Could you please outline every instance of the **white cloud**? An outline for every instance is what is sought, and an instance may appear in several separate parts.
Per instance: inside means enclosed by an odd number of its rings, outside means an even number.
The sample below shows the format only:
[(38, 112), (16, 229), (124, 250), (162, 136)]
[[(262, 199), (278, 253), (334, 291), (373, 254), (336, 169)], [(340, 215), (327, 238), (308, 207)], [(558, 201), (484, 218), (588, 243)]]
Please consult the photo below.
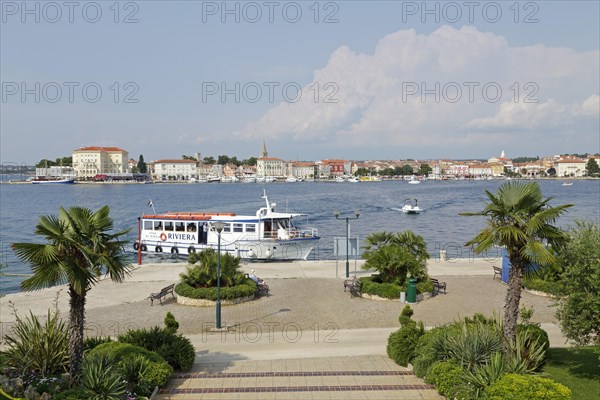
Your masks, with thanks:
[[(297, 103), (279, 103), (236, 134), (247, 139), (274, 138), (299, 142), (317, 141), (345, 148), (356, 148), (386, 144), (390, 146), (426, 147), (445, 146), (454, 141), (458, 143), (474, 140), (502, 140), (501, 137), (485, 135), (485, 130), (551, 129), (567, 125), (574, 128), (583, 121), (598, 120), (599, 51), (579, 53), (567, 48), (551, 48), (543, 46), (513, 47), (501, 36), (482, 32), (473, 27), (455, 28), (444, 26), (428, 35), (419, 35), (413, 29), (395, 32), (380, 39), (372, 54), (357, 53), (345, 45), (334, 51), (324, 68), (314, 71), (314, 80), (303, 88), (302, 97)], [(338, 103), (324, 103), (325, 95), (333, 93), (323, 86), (332, 81), (340, 91), (332, 95)], [(318, 102), (314, 97), (314, 84), (320, 87)], [(538, 100), (537, 104), (524, 103), (525, 96)], [(433, 94), (423, 94), (422, 89), (437, 91), (439, 99)], [(499, 88), (502, 95), (495, 99), (495, 90)], [(532, 140), (530, 148), (536, 148), (540, 145)], [(412, 96), (406, 89), (418, 89)]]

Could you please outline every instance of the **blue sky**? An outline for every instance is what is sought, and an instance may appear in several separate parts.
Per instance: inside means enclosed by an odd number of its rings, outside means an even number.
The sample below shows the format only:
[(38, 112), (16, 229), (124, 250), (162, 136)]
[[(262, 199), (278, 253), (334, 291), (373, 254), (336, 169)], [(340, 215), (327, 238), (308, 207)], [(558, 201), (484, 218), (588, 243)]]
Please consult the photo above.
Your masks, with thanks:
[(511, 156), (600, 151), (599, 63), (600, 7), (597, 1), (480, 2), (328, 1), (318, 2), (204, 2), (198, 1), (74, 2), (71, 10), (61, 2), (29, 2), (1, 1), (0, 62), (2, 82), (0, 156), (2, 162), (29, 162), (70, 154), (75, 147), (97, 145), (118, 146), (128, 150), (133, 159), (144, 153), (146, 160), (169, 158), (200, 152), (203, 156), (234, 155), (241, 159), (258, 155), (263, 138), (271, 155), (287, 159), (314, 160), (326, 158), (369, 159), (423, 158), (487, 158), (504, 150)]

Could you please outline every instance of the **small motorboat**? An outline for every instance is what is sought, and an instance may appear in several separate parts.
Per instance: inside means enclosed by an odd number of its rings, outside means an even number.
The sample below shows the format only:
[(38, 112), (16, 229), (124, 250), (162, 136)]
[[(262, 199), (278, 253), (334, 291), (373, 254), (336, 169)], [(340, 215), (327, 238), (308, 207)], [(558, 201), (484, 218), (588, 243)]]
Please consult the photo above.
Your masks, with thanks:
[(401, 209), (402, 212), (406, 214), (419, 214), (421, 211), (417, 203), (417, 199), (406, 199), (404, 205)]
[(571, 182), (564, 182), (563, 181), (562, 186), (571, 186), (574, 184)]

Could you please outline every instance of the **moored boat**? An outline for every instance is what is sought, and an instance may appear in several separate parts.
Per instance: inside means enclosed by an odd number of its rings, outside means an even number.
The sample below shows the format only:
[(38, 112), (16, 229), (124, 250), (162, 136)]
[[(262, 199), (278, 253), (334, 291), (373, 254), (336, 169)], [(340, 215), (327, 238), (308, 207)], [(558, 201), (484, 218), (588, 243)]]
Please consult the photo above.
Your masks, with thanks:
[(134, 241), (134, 250), (157, 253), (168, 252), (175, 254), (188, 254), (207, 249), (217, 249), (219, 240), (218, 223), (224, 224), (221, 234), (221, 251), (246, 259), (257, 260), (297, 260), (306, 259), (320, 239), (317, 229), (313, 228), (300, 229), (295, 223), (298, 217), (306, 216), (306, 214), (276, 212), (276, 203), (269, 203), (266, 193), (263, 194), (267, 206), (259, 208), (255, 215), (237, 215), (233, 213), (199, 212), (171, 212), (163, 214), (142, 215), (141, 220), (140, 241)]
[(43, 178), (39, 177), (41, 178), (36, 178), (32, 180), (31, 179), (31, 183), (36, 184), (74, 184), (76, 179), (72, 178), (63, 178), (65, 179), (57, 178)]

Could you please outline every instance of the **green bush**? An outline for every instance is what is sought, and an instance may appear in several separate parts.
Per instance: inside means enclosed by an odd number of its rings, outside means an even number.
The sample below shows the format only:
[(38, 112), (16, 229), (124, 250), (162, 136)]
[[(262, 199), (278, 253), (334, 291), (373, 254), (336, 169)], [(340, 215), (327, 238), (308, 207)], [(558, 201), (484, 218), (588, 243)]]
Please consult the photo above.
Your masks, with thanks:
[(417, 282), (416, 286), (418, 295), (419, 294), (424, 293), (429, 293), (433, 292), (434, 288), (433, 283), (429, 280), (425, 280), (427, 281), (421, 281)]
[[(195, 288), (184, 282), (181, 282), (175, 286), (175, 293), (184, 297), (195, 299), (203, 299), (215, 301), (217, 300), (217, 287), (199, 288)], [(220, 295), (221, 299), (226, 299), (224, 300), (246, 297), (255, 295), (256, 291), (256, 283), (250, 280), (246, 280), (243, 284), (229, 287), (221, 287)]]
[(173, 368), (165, 361), (163, 357), (156, 353), (141, 347), (126, 343), (114, 342), (101, 344), (86, 354), (86, 358), (95, 354), (113, 354), (116, 362), (120, 362), (138, 354), (150, 361), (151, 367), (144, 379), (151, 387), (157, 386), (161, 387), (165, 385), (171, 377), (173, 373)]
[(52, 312), (48, 309), (46, 320), (43, 322), (31, 312), (23, 319), (17, 315), (15, 324), (12, 333), (6, 335), (4, 339), (6, 349), (3, 353), (3, 362), (5, 366), (14, 368), (23, 373), (30, 371), (39, 371), (42, 377), (66, 372), (68, 363), (68, 337), (67, 328), (57, 312)]
[(422, 322), (417, 323), (411, 319), (409, 315), (412, 315), (412, 309), (407, 305), (402, 311), (401, 315), (399, 318), (402, 325), (398, 331), (391, 333), (388, 339), (387, 350), (387, 355), (398, 364), (405, 367), (413, 360), (415, 353), (415, 349), (419, 339), (424, 333), (424, 327)]
[(100, 336), (98, 337), (86, 337), (84, 340), (84, 351), (88, 351), (91, 350), (101, 344), (111, 342), (112, 338), (109, 336), (104, 337)]
[(187, 371), (191, 368), (195, 359), (195, 350), (189, 339), (179, 334), (175, 334), (167, 328), (162, 329), (158, 327), (154, 327), (150, 329), (144, 329), (130, 330), (118, 337), (119, 342), (132, 344), (157, 353), (161, 355), (173, 368), (178, 370)]
[(505, 374), (497, 381), (485, 389), (483, 398), (487, 400), (503, 400), (507, 399), (516, 400), (572, 400), (571, 391), (565, 386), (550, 379), (531, 375)]
[(379, 283), (374, 280), (378, 278), (364, 277), (359, 279), (361, 283), (361, 292), (367, 294), (374, 295), (385, 298), (392, 299), (399, 299), (402, 288), (396, 284), (390, 283)]
[(446, 352), (446, 342), (451, 333), (452, 326), (441, 326), (428, 331), (424, 335), (420, 337), (415, 348), (415, 357), (412, 362), (413, 364), (413, 371), (417, 377), (423, 378), (428, 375), (431, 368), (436, 362), (448, 360), (449, 356)]
[(174, 316), (171, 312), (167, 312), (166, 316), (165, 317), (164, 322), (166, 329), (174, 333), (176, 333), (179, 327), (179, 323), (176, 320)]
[(473, 387), (467, 382), (464, 379), (464, 371), (459, 365), (454, 362), (446, 361), (435, 363), (431, 368), (426, 380), (429, 383), (434, 385), (439, 393), (447, 398), (452, 399), (457, 398), (463, 400), (477, 399), (477, 394)]
[(560, 282), (555, 282), (544, 280), (540, 278), (524, 278), (523, 286), (529, 289), (538, 291), (543, 292), (557, 296), (564, 295), (565, 291), (564, 285)]
[(517, 328), (517, 333), (522, 332), (531, 340), (536, 341), (542, 344), (545, 352), (550, 346), (549, 338), (546, 331), (541, 328), (539, 324), (529, 323), (531, 324), (521, 324), (517, 325), (516, 330)]
[(109, 353), (97, 353), (85, 357), (82, 366), (82, 372), (81, 385), (88, 393), (87, 398), (107, 400), (119, 400), (123, 398), (125, 394), (125, 385), (117, 365), (113, 354)]
[(73, 388), (75, 389), (70, 389), (57, 394), (52, 397), (52, 400), (79, 400), (86, 399), (90, 398), (89, 393), (86, 389), (82, 388)]

